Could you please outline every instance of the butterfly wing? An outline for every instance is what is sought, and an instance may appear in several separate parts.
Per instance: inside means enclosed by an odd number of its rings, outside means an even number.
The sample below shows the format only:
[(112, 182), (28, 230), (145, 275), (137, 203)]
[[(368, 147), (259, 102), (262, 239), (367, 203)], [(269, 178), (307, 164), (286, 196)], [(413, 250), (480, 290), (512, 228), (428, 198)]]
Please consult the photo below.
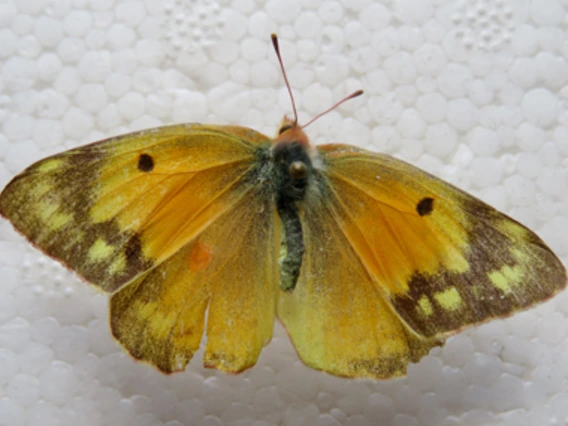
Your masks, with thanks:
[(335, 222), (371, 276), (377, 288), (407, 325), (420, 336), (441, 338), (458, 331), (462, 328), (494, 318), (506, 316), (549, 298), (566, 286), (566, 270), (560, 261), (539, 237), (522, 225), (479, 200), (431, 175), (392, 157), (340, 145), (328, 145), (320, 149), (325, 165), (324, 175), (328, 192), (324, 198)]
[(0, 195), (0, 211), (34, 244), (104, 291), (111, 292), (111, 323), (113, 334), (134, 357), (150, 362), (166, 373), (183, 369), (199, 346), (205, 326), (205, 310), (209, 308), (206, 327), (208, 336), (205, 365), (236, 373), (254, 364), (262, 347), (271, 337), (274, 319), (277, 278), (275, 222), (273, 202), (262, 176), (263, 158), (268, 152), (271, 140), (249, 129), (225, 126), (178, 125), (134, 133), (72, 150), (36, 163), (14, 179)]
[(301, 358), (310, 366), (344, 376), (386, 378), (405, 373), (408, 363), (419, 359), (447, 336), (463, 328), (492, 318), (505, 316), (550, 297), (566, 286), (566, 272), (562, 264), (545, 244), (531, 231), (477, 199), (442, 181), (399, 160), (346, 145), (325, 145), (318, 148), (323, 164), (318, 177), (319, 195), (305, 202), (302, 218), (306, 248), (298, 285), (292, 293), (280, 295), (278, 315), (286, 327)]
[(11, 221), (18, 230), (43, 251), (56, 259), (102, 290), (112, 292), (169, 258), (210, 223), (229, 209), (252, 188), (246, 178), (254, 167), (259, 149), (270, 144), (267, 138), (248, 129), (226, 126), (176, 125), (133, 133), (74, 149), (43, 160), (31, 166), (11, 181), (0, 196), (0, 213)]

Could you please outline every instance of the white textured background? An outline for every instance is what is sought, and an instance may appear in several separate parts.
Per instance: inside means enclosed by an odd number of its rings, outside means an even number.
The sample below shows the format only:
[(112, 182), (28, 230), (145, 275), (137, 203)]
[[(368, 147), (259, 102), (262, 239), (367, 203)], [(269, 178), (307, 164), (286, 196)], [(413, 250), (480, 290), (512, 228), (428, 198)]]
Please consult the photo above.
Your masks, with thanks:
[[(363, 88), (367, 94), (316, 122), (308, 131), (313, 141), (352, 143), (391, 153), (428, 170), (477, 195), (536, 230), (566, 262), (568, 253), (568, 48), (566, 0), (434, 0), (346, 1), (312, 0), (235, 1), (2, 0), (0, 6), (0, 187), (27, 165), (48, 154), (127, 131), (169, 123), (196, 121), (247, 125), (272, 135), (290, 106), (268, 37), (277, 31), (303, 122), (354, 89)], [(168, 378), (126, 356), (110, 337), (107, 321), (107, 299), (24, 242), (5, 220), (0, 222), (0, 425), (284, 425), (353, 426), (396, 425), (568, 425), (568, 296), (564, 293), (536, 309), (462, 333), (409, 369), (408, 377), (384, 382), (342, 380), (302, 366), (281, 327), (254, 368), (236, 377), (202, 369), (200, 352), (185, 372)]]

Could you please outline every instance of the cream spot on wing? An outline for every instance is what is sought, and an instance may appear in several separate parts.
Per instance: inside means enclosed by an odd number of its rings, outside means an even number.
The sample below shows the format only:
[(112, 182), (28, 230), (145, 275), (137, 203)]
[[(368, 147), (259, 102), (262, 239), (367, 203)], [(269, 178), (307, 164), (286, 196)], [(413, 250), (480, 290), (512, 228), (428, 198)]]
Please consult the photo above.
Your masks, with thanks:
[(428, 316), (432, 315), (433, 311), (433, 308), (431, 303), (429, 299), (425, 294), (419, 301), (418, 304), (420, 311), (424, 316)]
[(434, 296), (435, 299), (442, 309), (452, 311), (459, 309), (462, 303), (461, 297), (455, 287), (452, 287), (447, 290), (435, 293)]
[(88, 259), (93, 262), (96, 262), (104, 260), (111, 256), (114, 251), (113, 247), (100, 238), (98, 238), (93, 244), (90, 248), (88, 252)]
[(109, 273), (113, 275), (122, 273), (125, 270), (126, 266), (126, 257), (124, 253), (119, 253), (115, 260), (112, 263), (109, 268)]
[(58, 211), (60, 208), (59, 204), (53, 201), (42, 201), (38, 203), (37, 210), (37, 216), (40, 222), (52, 232), (56, 231), (62, 227), (70, 222), (73, 218), (72, 214), (62, 212)]
[(511, 267), (505, 264), (501, 269), (488, 273), (488, 277), (490, 280), (497, 288), (505, 293), (512, 291), (512, 287), (520, 284), (524, 274), (523, 268), (518, 265)]
[(48, 159), (44, 161), (37, 167), (37, 171), (41, 173), (48, 173), (59, 168), (65, 164), (66, 163), (64, 159), (58, 158), (51, 158), (53, 159)]

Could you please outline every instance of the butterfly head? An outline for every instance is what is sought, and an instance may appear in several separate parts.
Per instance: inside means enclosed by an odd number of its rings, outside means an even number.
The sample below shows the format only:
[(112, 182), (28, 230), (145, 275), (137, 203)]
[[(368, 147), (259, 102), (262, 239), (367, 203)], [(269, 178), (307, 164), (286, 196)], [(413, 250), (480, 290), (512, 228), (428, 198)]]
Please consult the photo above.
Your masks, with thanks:
[(295, 120), (285, 116), (282, 121), (277, 135), (274, 140), (274, 144), (287, 143), (297, 142), (304, 146), (309, 147), (309, 139), (306, 134), (303, 130), (301, 126)]

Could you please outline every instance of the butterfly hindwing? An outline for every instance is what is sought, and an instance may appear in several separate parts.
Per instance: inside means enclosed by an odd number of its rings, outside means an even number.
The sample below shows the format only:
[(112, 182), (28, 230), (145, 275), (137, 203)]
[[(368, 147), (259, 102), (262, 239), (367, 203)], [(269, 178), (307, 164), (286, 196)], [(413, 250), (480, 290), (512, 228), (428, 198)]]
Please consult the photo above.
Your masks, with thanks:
[[(235, 373), (254, 365), (263, 346), (271, 339), (278, 285), (274, 223), (276, 219), (270, 205), (270, 200), (257, 193), (240, 201), (231, 209), (212, 223), (192, 241), (165, 262), (116, 293), (111, 298), (111, 326), (114, 336), (134, 357), (151, 363), (166, 373), (183, 370), (199, 346), (205, 329), (207, 337), (204, 365)], [(208, 307), (206, 326), (205, 313)]]
[(420, 359), (433, 347), (441, 343), (435, 339), (425, 339), (412, 332), (400, 319), (361, 261), (343, 230), (332, 220), (333, 213), (323, 197), (306, 202), (302, 222), (305, 244), (305, 249), (300, 276), (293, 292), (280, 292), (278, 316), (285, 326), (295, 346), (299, 356), (308, 366), (341, 376), (354, 377), (388, 378), (405, 374), (407, 365)]
[(14, 178), (0, 196), (0, 213), (12, 221), (15, 227), (35, 245), (104, 291), (112, 292), (174, 254), (213, 220), (226, 211), (250, 189), (246, 177), (254, 167), (257, 152), (261, 146), (270, 146), (265, 136), (248, 129), (226, 126), (176, 125), (133, 133), (71, 150), (36, 163)]
[(517, 222), (477, 199), (435, 177), (392, 157), (342, 145), (328, 145), (319, 148), (323, 158), (326, 194), (322, 199), (331, 212), (330, 218), (339, 227), (373, 279), (377, 290), (385, 296), (396, 312), (413, 331), (424, 337), (442, 337), (457, 332), (462, 328), (494, 318), (506, 316), (551, 297), (566, 286), (566, 272), (564, 266), (538, 236)]

